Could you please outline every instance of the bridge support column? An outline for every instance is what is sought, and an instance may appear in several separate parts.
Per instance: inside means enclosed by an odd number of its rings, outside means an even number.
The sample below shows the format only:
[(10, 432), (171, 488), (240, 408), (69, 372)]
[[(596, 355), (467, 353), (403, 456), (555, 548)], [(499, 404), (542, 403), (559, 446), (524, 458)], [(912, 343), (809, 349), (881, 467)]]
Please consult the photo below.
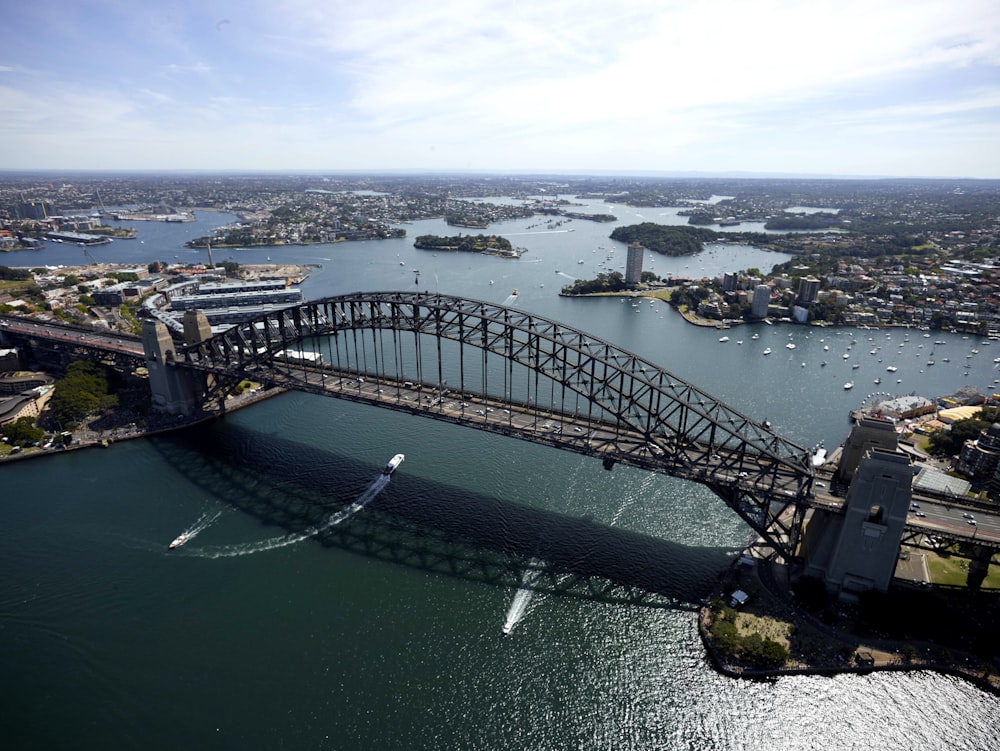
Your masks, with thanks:
[(878, 448), (886, 451), (895, 452), (898, 447), (898, 440), (894, 425), (891, 421), (874, 417), (864, 417), (855, 424), (844, 445), (837, 471), (837, 480), (846, 485), (850, 484), (859, 465), (869, 449)]
[(989, 567), (994, 553), (994, 549), (984, 546), (977, 546), (973, 548), (968, 567), (967, 584), (970, 590), (979, 590), (982, 584), (989, 572)]
[(808, 530), (806, 547), (808, 554), (806, 574), (822, 577), (830, 590), (840, 591), (842, 599), (854, 599), (858, 593), (873, 589), (884, 592), (888, 587), (896, 566), (901, 539), (912, 496), (912, 472), (907, 456), (875, 448), (868, 451), (858, 466), (849, 489), (843, 516), (814, 515), (814, 522), (821, 528)]
[(189, 310), (184, 313), (183, 320), (183, 334), (184, 344), (188, 346), (200, 343), (208, 339), (212, 336), (211, 327), (206, 315), (203, 310)]
[(147, 321), (143, 323), (142, 339), (152, 398), (152, 406), (156, 412), (188, 416), (199, 413), (202, 407), (204, 389), (197, 374), (178, 368), (174, 363), (176, 351), (176, 346), (166, 326), (158, 321)]

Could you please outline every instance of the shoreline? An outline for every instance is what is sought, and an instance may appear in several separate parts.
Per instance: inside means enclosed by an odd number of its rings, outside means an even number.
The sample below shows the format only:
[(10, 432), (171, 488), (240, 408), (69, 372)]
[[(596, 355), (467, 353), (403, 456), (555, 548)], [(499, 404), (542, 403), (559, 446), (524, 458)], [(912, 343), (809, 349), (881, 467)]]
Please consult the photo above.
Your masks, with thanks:
[[(787, 324), (812, 328), (844, 329), (857, 328), (869, 330), (900, 329), (930, 331), (930, 327), (920, 327), (907, 324), (885, 323), (875, 326), (864, 324), (835, 324), (827, 322), (799, 323), (785, 319), (775, 320), (768, 318), (749, 321), (740, 319), (711, 319), (702, 317), (688, 310), (682, 311), (670, 306), (672, 311), (678, 314), (688, 323), (697, 327), (721, 329), (727, 329), (745, 325), (763, 324), (770, 325)], [(656, 294), (661, 291), (669, 291), (673, 288), (664, 288), (660, 290), (627, 290), (611, 292), (601, 292), (574, 294), (559, 293), (559, 297), (576, 298), (616, 297), (628, 299), (640, 298), (650, 300), (657, 300), (669, 303), (669, 295)], [(944, 332), (960, 333), (955, 329), (939, 329)]]
[(0, 455), (0, 464), (60, 455), (70, 452), (94, 448), (110, 448), (113, 444), (125, 441), (139, 439), (181, 430), (216, 419), (222, 418), (229, 414), (275, 396), (285, 393), (286, 389), (280, 388), (272, 388), (252, 394), (247, 394), (232, 398), (232, 403), (226, 405), (226, 410), (205, 411), (198, 415), (185, 419), (178, 419), (174, 424), (158, 424), (150, 428), (121, 431), (109, 430), (97, 432), (86, 430), (81, 431), (83, 437), (75, 439), (79, 442), (48, 449), (36, 447), (13, 454)]
[[(830, 676), (852, 673), (931, 671), (964, 679), (983, 690), (1000, 697), (1000, 676), (977, 656), (925, 641), (875, 638), (822, 622), (819, 618), (796, 605), (793, 592), (788, 587), (788, 572), (784, 565), (767, 558), (753, 557), (754, 564), (749, 574), (740, 563), (751, 557), (752, 546), (742, 551), (728, 570), (720, 573), (717, 588), (698, 611), (698, 631), (710, 662), (717, 672), (731, 678), (765, 681), (773, 681), (785, 675), (815, 675)], [(736, 611), (749, 619), (786, 627), (798, 642), (823, 645), (816, 654), (805, 654), (798, 649), (781, 666), (763, 667), (741, 663), (738, 657), (727, 656), (719, 646), (712, 632), (713, 622), (722, 618), (726, 599), (734, 581), (755, 589), (756, 595)], [(760, 633), (765, 626), (757, 626), (751, 633)]]

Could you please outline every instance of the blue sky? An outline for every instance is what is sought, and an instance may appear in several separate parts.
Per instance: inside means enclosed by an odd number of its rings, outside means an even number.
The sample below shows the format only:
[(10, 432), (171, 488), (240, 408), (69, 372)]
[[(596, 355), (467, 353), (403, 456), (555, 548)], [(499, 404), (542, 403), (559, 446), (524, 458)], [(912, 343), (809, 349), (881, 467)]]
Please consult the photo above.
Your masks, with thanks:
[(0, 169), (408, 170), (681, 172), (1000, 177), (1000, 3), (996, 0), (559, 0), (272, 0), (268, 2), (108, 0), (37, 0), (6, 4), (0, 60)]

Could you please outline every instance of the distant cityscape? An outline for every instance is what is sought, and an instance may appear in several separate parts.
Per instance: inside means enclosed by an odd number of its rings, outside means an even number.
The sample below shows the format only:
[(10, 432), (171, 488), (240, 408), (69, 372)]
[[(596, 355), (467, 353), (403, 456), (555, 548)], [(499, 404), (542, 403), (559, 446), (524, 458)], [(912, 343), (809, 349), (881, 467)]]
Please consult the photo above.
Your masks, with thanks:
[[(803, 323), (821, 322), (842, 325), (899, 325), (960, 330), (985, 335), (1000, 335), (1000, 181), (948, 180), (661, 179), (536, 176), (401, 176), (138, 175), (18, 175), (0, 175), (0, 251), (40, 247), (45, 239), (88, 246), (135, 233), (121, 221), (188, 221), (198, 209), (220, 210), (240, 217), (238, 222), (189, 243), (192, 247), (272, 247), (406, 236), (406, 223), (437, 217), (456, 227), (486, 230), (494, 223), (518, 217), (539, 216), (543, 224), (614, 220), (614, 214), (580, 212), (578, 201), (585, 198), (634, 207), (679, 207), (691, 226), (712, 230), (719, 241), (748, 244), (795, 256), (766, 275), (750, 268), (715, 279), (676, 276), (661, 281), (692, 292), (689, 298), (699, 316), (723, 323), (767, 316)], [(0, 311), (14, 301), (0, 296)]]

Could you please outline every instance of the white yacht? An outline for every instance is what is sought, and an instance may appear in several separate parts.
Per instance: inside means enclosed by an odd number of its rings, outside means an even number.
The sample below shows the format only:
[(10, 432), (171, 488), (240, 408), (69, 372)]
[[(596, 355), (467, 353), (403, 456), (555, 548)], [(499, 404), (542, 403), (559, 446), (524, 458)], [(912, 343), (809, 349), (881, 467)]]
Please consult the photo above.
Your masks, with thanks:
[(400, 453), (393, 456), (381, 473), (384, 475), (391, 475), (398, 466), (402, 463), (405, 458), (404, 454)]

